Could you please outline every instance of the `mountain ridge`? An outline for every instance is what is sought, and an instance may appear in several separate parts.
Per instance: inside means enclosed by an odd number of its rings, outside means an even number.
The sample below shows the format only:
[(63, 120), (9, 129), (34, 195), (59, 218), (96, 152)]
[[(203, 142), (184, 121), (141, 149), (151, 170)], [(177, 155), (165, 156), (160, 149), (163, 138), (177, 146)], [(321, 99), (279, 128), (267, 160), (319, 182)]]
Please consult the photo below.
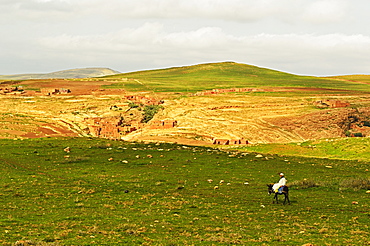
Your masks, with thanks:
[(0, 79), (5, 80), (20, 80), (41, 79), (63, 79), (84, 78), (99, 77), (108, 76), (116, 74), (119, 74), (120, 72), (113, 70), (109, 68), (78, 68), (74, 69), (70, 69), (64, 70), (48, 73), (39, 73), (6, 75), (0, 75)]

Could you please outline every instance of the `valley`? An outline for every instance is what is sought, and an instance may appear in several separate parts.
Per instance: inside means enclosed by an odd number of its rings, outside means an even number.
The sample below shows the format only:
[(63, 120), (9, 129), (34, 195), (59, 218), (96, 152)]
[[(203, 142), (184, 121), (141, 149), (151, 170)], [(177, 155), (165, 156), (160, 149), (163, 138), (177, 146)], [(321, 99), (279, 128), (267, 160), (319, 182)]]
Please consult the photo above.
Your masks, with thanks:
[[(236, 140), (245, 140), (250, 144), (304, 142), (310, 140), (330, 138), (340, 138), (357, 134), (365, 137), (370, 131), (369, 127), (365, 124), (370, 118), (370, 94), (363, 87), (368, 85), (360, 80), (361, 89), (351, 80), (351, 85), (343, 89), (343, 84), (339, 89), (329, 88), (323, 83), (323, 87), (299, 87), (293, 82), (302, 79), (293, 75), (290, 87), (267, 86), (260, 82), (261, 86), (256, 87), (256, 82), (251, 75), (246, 81), (233, 80), (233, 74), (240, 76), (240, 70), (244, 66), (239, 64), (223, 63), (219, 64), (207, 64), (175, 69), (178, 77), (179, 70), (189, 78), (189, 84), (193, 83), (190, 74), (196, 79), (205, 72), (211, 73), (207, 83), (207, 89), (201, 82), (197, 91), (184, 91), (183, 78), (179, 78), (177, 83), (166, 84), (162, 82), (163, 87), (154, 88), (152, 82), (159, 83), (158, 79), (148, 79), (154, 73), (158, 76), (159, 71), (140, 72), (137, 80), (132, 74), (125, 74), (132, 77), (119, 77), (115, 75), (102, 78), (70, 79), (49, 79), (2, 82), (2, 86), (22, 88), (21, 93), (11, 93), (0, 95), (2, 106), (0, 113), (0, 138), (26, 138), (64, 136), (76, 136), (103, 137), (92, 130), (91, 119), (121, 119), (121, 126), (131, 130), (115, 130), (114, 138), (130, 141), (165, 142), (199, 145), (211, 145), (215, 139)], [(264, 77), (268, 80), (279, 80), (279, 76), (269, 77), (273, 72), (248, 66), (244, 73), (257, 74), (259, 82)], [(158, 109), (147, 122), (143, 122), (145, 106), (158, 105)], [(173, 127), (165, 128), (153, 127), (154, 122), (170, 121), (177, 122)], [(219, 88), (220, 82), (214, 80), (225, 80), (227, 76), (230, 81), (224, 89)], [(161, 72), (166, 74), (169, 81), (173, 80), (167, 69)], [(330, 102), (344, 103), (345, 106), (331, 106)], [(328, 78), (317, 78), (317, 86), (321, 80), (327, 83)], [(223, 75), (218, 76), (217, 71), (222, 68)], [(172, 90), (163, 91), (171, 85)], [(327, 104), (317, 104), (326, 100)], [(225, 69), (234, 69), (226, 73)], [(133, 87), (133, 82), (140, 88)], [(337, 80), (344, 82), (342, 77)], [(282, 74), (284, 78), (290, 75)], [(68, 92), (62, 93), (62, 88)], [(214, 81), (212, 85), (209, 81)], [(111, 138), (108, 133), (107, 138)]]

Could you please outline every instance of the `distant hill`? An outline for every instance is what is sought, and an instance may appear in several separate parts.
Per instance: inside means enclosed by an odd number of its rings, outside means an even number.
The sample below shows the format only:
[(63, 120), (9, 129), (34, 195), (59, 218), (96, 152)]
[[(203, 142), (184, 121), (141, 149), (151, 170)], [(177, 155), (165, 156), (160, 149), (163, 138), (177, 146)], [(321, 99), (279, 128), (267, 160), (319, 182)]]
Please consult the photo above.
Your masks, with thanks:
[(332, 77), (301, 76), (245, 64), (230, 62), (221, 62), (219, 63), (211, 63), (180, 67), (124, 73), (105, 77), (107, 79), (117, 80), (122, 79), (127, 79), (122, 83), (111, 84), (111, 87), (123, 87), (129, 90), (150, 90), (158, 92), (193, 92), (201, 90), (206, 90), (224, 88), (241, 88), (250, 87), (254, 88), (269, 87), (282, 87), (319, 88), (337, 90), (370, 91), (370, 86), (362, 81), (341, 79)]
[(61, 79), (86, 78), (97, 77), (112, 75), (120, 73), (120, 72), (107, 68), (81, 68), (79, 69), (72, 69), (59, 71), (50, 73), (42, 74), (27, 74), (5, 75), (0, 75), (0, 79), (3, 80), (18, 80), (39, 79), (54, 79), (52, 78)]
[(333, 76), (328, 78), (332, 78), (345, 81), (354, 82), (358, 82), (370, 85), (370, 75), (346, 75), (342, 76)]

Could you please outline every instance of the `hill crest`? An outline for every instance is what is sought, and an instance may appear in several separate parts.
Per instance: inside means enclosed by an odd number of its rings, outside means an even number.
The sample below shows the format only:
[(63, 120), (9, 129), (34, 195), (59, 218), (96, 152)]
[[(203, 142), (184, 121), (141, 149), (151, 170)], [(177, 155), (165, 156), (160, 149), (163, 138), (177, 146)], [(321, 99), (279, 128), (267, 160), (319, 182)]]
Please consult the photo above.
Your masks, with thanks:
[(18, 80), (41, 79), (64, 79), (83, 78), (100, 77), (112, 75), (117, 74), (121, 73), (120, 72), (107, 68), (79, 68), (75, 69), (71, 69), (58, 71), (49, 73), (31, 74), (26, 74), (4, 75), (0, 75), (0, 79), (5, 80)]
[(308, 88), (319, 88), (335, 90), (369, 91), (369, 85), (359, 81), (352, 81), (344, 80), (332, 77), (321, 77), (297, 75), (262, 67), (233, 62), (221, 62), (217, 63), (207, 63), (188, 66), (165, 68), (161, 69), (139, 71), (127, 73), (123, 73), (104, 77), (108, 79), (116, 80), (127, 79), (130, 81), (114, 85), (115, 86), (125, 86), (128, 90), (141, 91), (149, 90), (159, 92), (193, 92), (223, 88), (262, 88), (281, 87)]

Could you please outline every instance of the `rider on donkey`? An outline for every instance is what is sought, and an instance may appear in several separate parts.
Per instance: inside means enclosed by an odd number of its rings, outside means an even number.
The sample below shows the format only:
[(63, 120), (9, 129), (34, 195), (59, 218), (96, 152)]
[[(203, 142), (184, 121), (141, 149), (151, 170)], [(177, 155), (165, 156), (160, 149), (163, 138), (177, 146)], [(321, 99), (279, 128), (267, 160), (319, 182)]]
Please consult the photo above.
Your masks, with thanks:
[(286, 180), (284, 176), (284, 173), (279, 173), (280, 179), (278, 182), (279, 183), (275, 183), (272, 188), (275, 193), (278, 193), (279, 189), (286, 185)]

